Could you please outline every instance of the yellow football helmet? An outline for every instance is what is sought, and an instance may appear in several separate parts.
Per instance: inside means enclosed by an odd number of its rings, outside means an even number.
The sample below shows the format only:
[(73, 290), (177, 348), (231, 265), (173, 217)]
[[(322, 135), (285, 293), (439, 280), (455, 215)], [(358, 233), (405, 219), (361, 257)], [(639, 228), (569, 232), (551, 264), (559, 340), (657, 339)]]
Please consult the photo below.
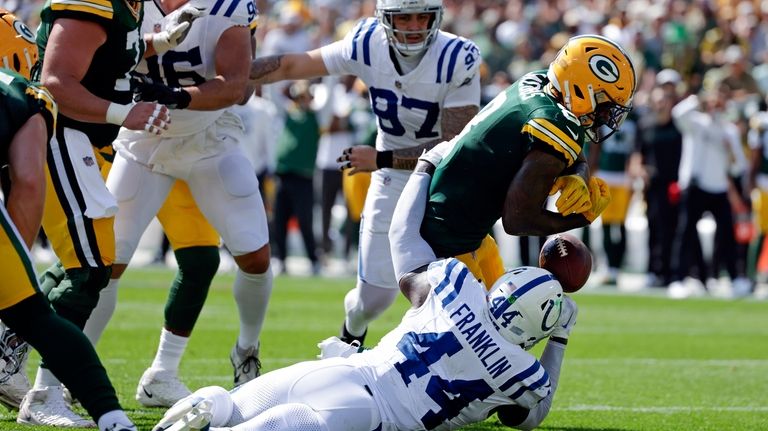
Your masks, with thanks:
[(11, 69), (30, 79), (31, 71), (38, 59), (38, 54), (37, 47), (35, 43), (35, 34), (20, 20), (6, 9), (0, 8), (0, 67)]
[(586, 134), (595, 143), (601, 142), (617, 131), (631, 109), (637, 82), (635, 70), (630, 57), (618, 44), (606, 38), (596, 35), (579, 35), (571, 38), (559, 52), (554, 61), (550, 64), (547, 75), (552, 85), (559, 93), (566, 108), (574, 114), (586, 128)]

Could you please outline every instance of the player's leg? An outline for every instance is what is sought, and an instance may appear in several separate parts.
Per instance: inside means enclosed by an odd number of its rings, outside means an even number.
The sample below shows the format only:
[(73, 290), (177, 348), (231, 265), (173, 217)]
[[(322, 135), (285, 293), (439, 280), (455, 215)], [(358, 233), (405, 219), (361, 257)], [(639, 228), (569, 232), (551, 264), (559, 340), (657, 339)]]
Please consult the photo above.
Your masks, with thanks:
[(270, 254), (267, 221), (263, 201), (258, 190), (258, 181), (250, 163), (238, 146), (219, 156), (198, 161), (189, 170), (189, 176), (185, 178), (201, 211), (220, 234), (238, 266), (233, 292), (238, 308), (240, 320), (240, 330), (237, 342), (232, 351), (230, 358), (235, 369), (235, 386), (241, 384), (259, 375), (260, 363), (258, 359), (259, 340), (272, 287), (272, 273), (270, 269)]
[(209, 288), (219, 266), (219, 235), (199, 210), (185, 182), (177, 180), (157, 216), (173, 248), (178, 266), (178, 271), (170, 289), (164, 312), (165, 318), (156, 354), (150, 367), (144, 372), (136, 390), (136, 398), (143, 406), (163, 406), (168, 407), (190, 394), (189, 390), (180, 380), (178, 376), (179, 365), (193, 329), (205, 302)]
[[(120, 424), (124, 430), (135, 429), (120, 407), (113, 387), (93, 348), (81, 331), (72, 324), (54, 313), (38, 287), (33, 266), (26, 247), (11, 223), (4, 208), (0, 207), (0, 242), (3, 282), (0, 286), (0, 318), (9, 329), (4, 330), (2, 351), (18, 350), (20, 346), (8, 344), (14, 338), (8, 336), (10, 331), (14, 332), (38, 351), (52, 371), (78, 395), (89, 414), (99, 422), (99, 427), (103, 430), (110, 424)], [(50, 393), (46, 390), (34, 390), (29, 393), (17, 419), (23, 423), (38, 425), (44, 424), (62, 426), (93, 426), (91, 421), (70, 413), (68, 409), (60, 411), (53, 409), (56, 414), (39, 415), (35, 407), (44, 403)]]
[[(331, 430), (370, 431), (380, 425), (381, 419), (377, 406), (361, 375), (354, 366), (344, 363), (343, 359), (306, 362), (269, 373), (255, 380), (232, 394), (234, 408), (230, 420), (224, 424), (211, 422), (212, 427), (221, 426), (231, 427), (233, 431), (279, 430), (284, 431), (322, 431)], [(271, 394), (280, 403), (265, 403), (262, 397), (269, 398)]]
[(345, 320), (339, 337), (348, 342), (357, 340), (362, 343), (367, 332), (368, 325), (389, 307), (393, 303), (399, 292), (398, 286), (392, 263), (388, 233), (394, 207), (407, 179), (407, 175), (397, 176), (392, 173), (375, 171), (372, 175), (361, 219), (358, 260), (358, 274), (356, 287), (345, 295)]
[[(65, 128), (58, 128), (55, 137), (49, 142), (46, 170), (47, 189), (42, 225), (60, 262), (43, 276), (41, 288), (57, 314), (82, 329), (97, 303), (100, 292), (108, 283), (115, 252), (113, 224), (117, 207), (116, 202), (105, 186), (99, 167), (105, 162), (102, 154), (92, 146), (87, 136), (81, 132)], [(54, 407), (62, 393), (58, 379), (47, 368), (47, 364), (43, 360), (37, 372), (33, 388), (40, 391), (51, 388), (44, 402)], [(46, 407), (38, 404), (39, 415), (45, 414)], [(111, 155), (111, 150), (106, 148), (107, 155)]]
[(115, 229), (116, 257), (105, 294), (100, 297), (93, 317), (83, 329), (93, 344), (97, 344), (116, 306), (118, 281), (135, 251), (143, 233), (163, 203), (174, 181), (171, 177), (153, 172), (147, 167), (118, 154), (114, 155), (114, 161), (107, 180), (108, 189), (117, 199), (120, 210), (115, 219)]

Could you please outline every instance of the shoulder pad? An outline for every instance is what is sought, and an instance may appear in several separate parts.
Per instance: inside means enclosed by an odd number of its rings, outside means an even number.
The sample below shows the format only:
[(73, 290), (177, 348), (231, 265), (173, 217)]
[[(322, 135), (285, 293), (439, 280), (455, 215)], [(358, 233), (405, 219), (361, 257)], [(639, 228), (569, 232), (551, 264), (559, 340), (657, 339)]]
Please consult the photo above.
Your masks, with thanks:
[(208, 14), (213, 16), (217, 16), (230, 19), (235, 25), (244, 26), (251, 28), (255, 28), (256, 24), (256, 19), (258, 12), (253, 0), (216, 0), (211, 7)]
[[(560, 104), (552, 106), (545, 106), (533, 111), (523, 128), (523, 132), (530, 134), (536, 140), (550, 147), (556, 153), (562, 155), (568, 166), (572, 165), (582, 150), (582, 146), (584, 139), (584, 132), (577, 119)], [(558, 111), (557, 107), (563, 108)]]
[(80, 0), (76, 1), (64, 0), (51, 0), (50, 5), (51, 11), (56, 12), (72, 12), (80, 14), (89, 14), (109, 20), (113, 19), (115, 12), (112, 1), (104, 0)]
[(369, 66), (372, 64), (371, 57), (374, 50), (371, 49), (371, 41), (374, 31), (380, 27), (378, 19), (374, 18), (366, 18), (359, 21), (349, 33), (345, 37), (345, 43), (351, 44), (350, 59), (356, 61), (360, 61)]
[(438, 38), (438, 42), (439, 54), (437, 62), (437, 83), (451, 83), (458, 87), (470, 82), (478, 70), (481, 60), (480, 50), (471, 40), (446, 33), (440, 32)]

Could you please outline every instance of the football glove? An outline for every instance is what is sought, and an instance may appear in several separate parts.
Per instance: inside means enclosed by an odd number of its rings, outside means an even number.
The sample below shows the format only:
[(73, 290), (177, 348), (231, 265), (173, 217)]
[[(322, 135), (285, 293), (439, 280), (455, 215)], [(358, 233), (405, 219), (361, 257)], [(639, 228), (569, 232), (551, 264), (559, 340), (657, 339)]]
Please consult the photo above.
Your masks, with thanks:
[(318, 348), (320, 348), (320, 354), (316, 357), (319, 359), (323, 359), (337, 357), (341, 357), (345, 358), (350, 356), (363, 350), (360, 345), (359, 342), (355, 341), (351, 344), (346, 343), (335, 336), (333, 336), (324, 340), (317, 344)]
[(563, 294), (563, 297), (560, 316), (553, 331), (550, 335), (550, 337), (559, 338), (567, 340), (572, 330), (575, 325), (578, 312), (578, 308), (574, 300), (569, 296)]
[(557, 177), (548, 195), (554, 195), (558, 190), (561, 193), (556, 202), (556, 206), (559, 212), (563, 215), (568, 215), (576, 213), (583, 213), (591, 208), (590, 190), (582, 177), (577, 174), (563, 176)]
[(176, 47), (185, 39), (194, 20), (204, 15), (204, 9), (199, 9), (188, 4), (180, 9), (169, 15), (165, 30), (151, 35), (151, 41), (156, 53), (162, 54)]
[(591, 177), (589, 187), (590, 191), (591, 209), (581, 214), (591, 223), (601, 214), (610, 203), (611, 199), (609, 188), (606, 182), (600, 178), (596, 177)]
[(136, 102), (144, 101), (149, 102), (156, 102), (166, 106), (170, 109), (184, 109), (188, 107), (191, 101), (191, 94), (182, 88), (172, 88), (160, 83), (155, 83), (152, 79), (145, 75), (134, 75), (131, 79), (131, 85), (134, 94), (133, 97)]

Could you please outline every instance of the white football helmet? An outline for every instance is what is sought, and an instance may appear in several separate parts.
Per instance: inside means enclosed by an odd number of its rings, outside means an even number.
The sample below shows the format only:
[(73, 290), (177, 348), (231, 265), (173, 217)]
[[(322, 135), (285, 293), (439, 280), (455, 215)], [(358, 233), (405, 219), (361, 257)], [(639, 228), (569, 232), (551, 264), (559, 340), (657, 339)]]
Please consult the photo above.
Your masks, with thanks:
[[(434, 41), (441, 25), (443, 14), (443, 5), (442, 0), (377, 0), (376, 5), (376, 16), (386, 31), (390, 45), (396, 49), (400, 54), (409, 56), (418, 54), (426, 50)], [(426, 30), (413, 32), (409, 31), (397, 30), (394, 27), (393, 15), (402, 14), (418, 14), (421, 13), (430, 13), (434, 14)], [(396, 34), (404, 35), (413, 34), (423, 34), (424, 38), (422, 42), (416, 43), (407, 43), (398, 41)]]
[(537, 342), (549, 336), (553, 331), (560, 316), (563, 297), (563, 291), (561, 285), (549, 271), (536, 267), (520, 267), (507, 272), (495, 282), (488, 294), (488, 302), (490, 315), (500, 334), (509, 341), (527, 350), (534, 346)]

